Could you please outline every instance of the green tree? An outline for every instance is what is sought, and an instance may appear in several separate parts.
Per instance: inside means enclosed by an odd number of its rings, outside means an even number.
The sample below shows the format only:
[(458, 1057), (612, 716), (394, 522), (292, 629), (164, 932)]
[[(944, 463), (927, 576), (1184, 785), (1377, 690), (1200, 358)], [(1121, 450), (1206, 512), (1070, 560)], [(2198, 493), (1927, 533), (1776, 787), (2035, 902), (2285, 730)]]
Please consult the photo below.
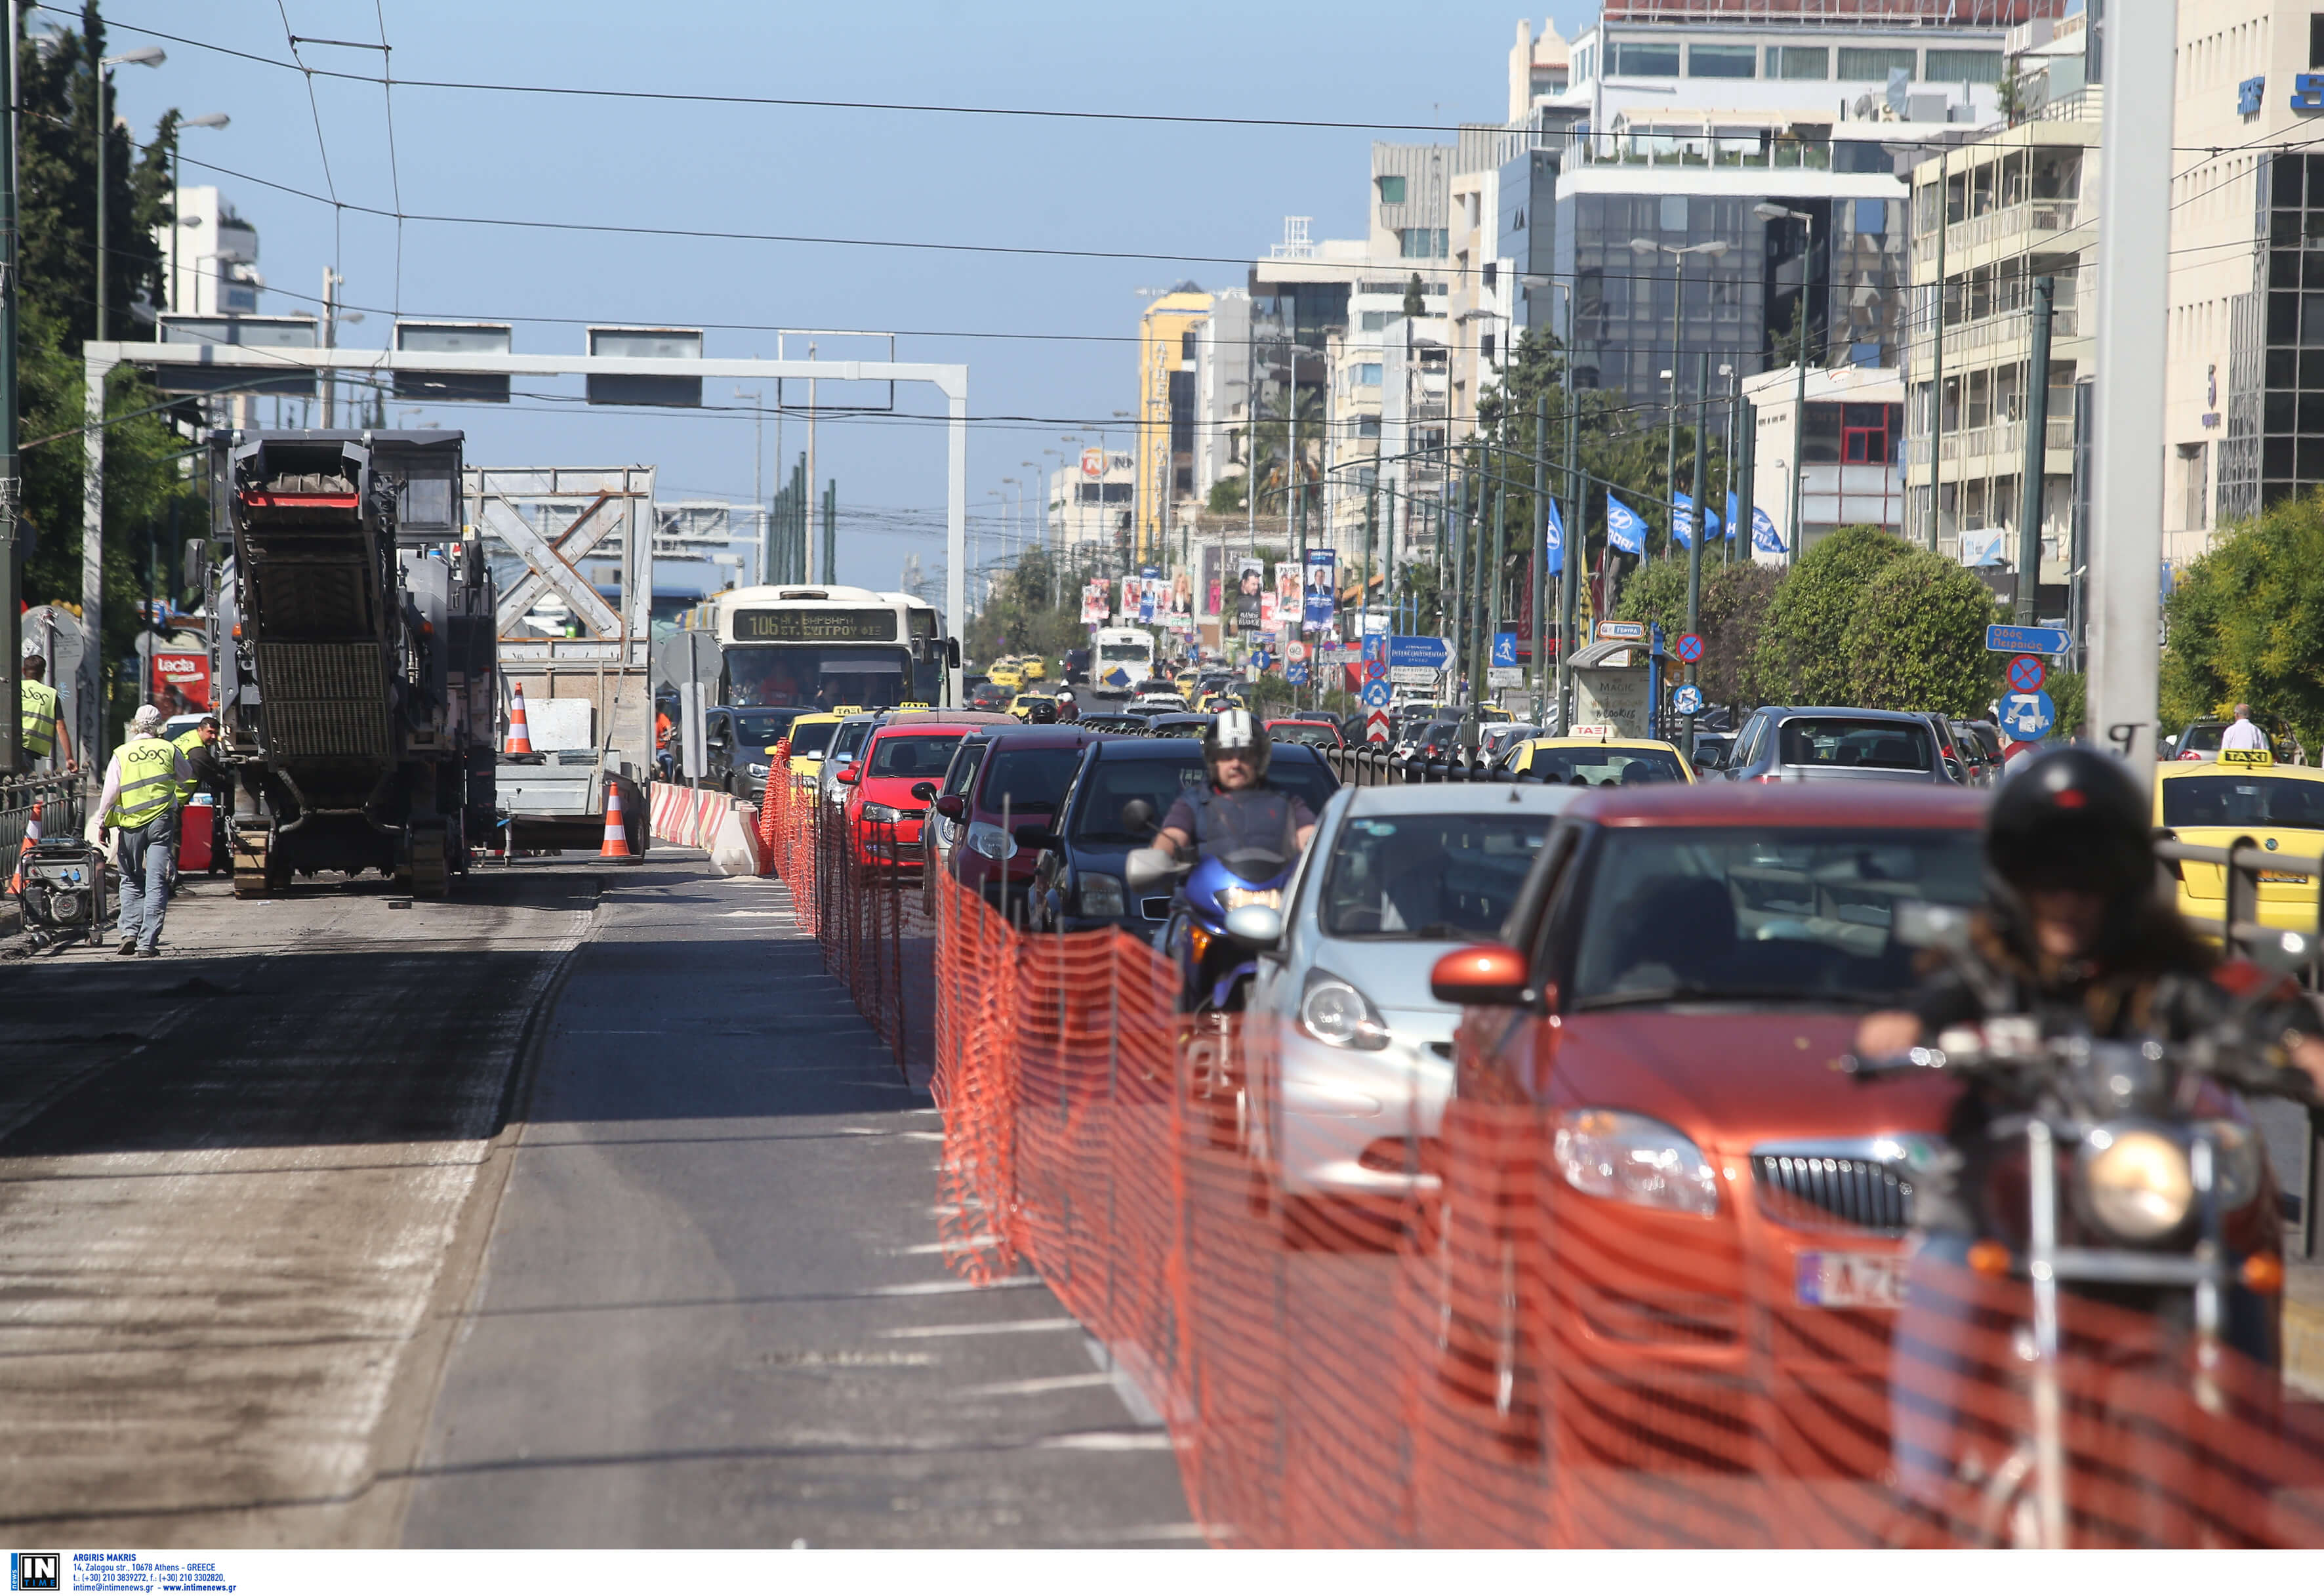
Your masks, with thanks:
[(1910, 549), (1879, 566), (1862, 586), (1842, 636), (1840, 651), (1848, 666), (1849, 694), (1842, 702), (1875, 708), (1940, 712), (1963, 717), (1981, 714), (2001, 685), (2002, 657), (1984, 648), (1986, 628), (2004, 617), (1988, 587), (1972, 573), (1925, 549)]
[[(1698, 614), (1705, 648), (1697, 679), (1708, 701), (1744, 706), (1762, 701), (1757, 688), (1755, 646), (1769, 604), (1784, 576), (1777, 568), (1747, 562), (1704, 566)], [(1683, 561), (1665, 559), (1642, 567), (1624, 587), (1616, 607), (1617, 619), (1659, 622), (1673, 641), (1685, 632), (1687, 571)]]
[(1856, 673), (1845, 645), (1849, 626), (1870, 583), (1884, 567), (1910, 552), (1903, 540), (1874, 526), (1840, 528), (1802, 556), (1766, 605), (1755, 652), (1754, 682), (1773, 701), (1806, 705), (1850, 703)]
[(1406, 289), (1403, 305), (1403, 315), (1408, 318), (1418, 319), (1426, 315), (1423, 279), (1416, 270), (1412, 274)]
[(2236, 702), (2249, 702), (2256, 715), (2281, 717), (2310, 749), (2324, 741), (2324, 489), (2271, 505), (2258, 519), (2228, 531), (2209, 551), (2182, 569), (2165, 609), (2168, 641), (2162, 663), (2160, 694), (2163, 722), (2172, 733), (2199, 716), (2226, 714)]

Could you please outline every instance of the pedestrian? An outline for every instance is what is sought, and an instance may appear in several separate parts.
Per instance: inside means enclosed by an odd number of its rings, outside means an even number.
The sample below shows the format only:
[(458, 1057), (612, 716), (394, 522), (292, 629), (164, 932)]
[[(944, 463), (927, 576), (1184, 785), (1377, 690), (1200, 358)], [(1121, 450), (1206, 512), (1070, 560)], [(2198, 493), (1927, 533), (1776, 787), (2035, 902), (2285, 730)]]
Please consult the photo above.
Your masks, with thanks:
[(116, 863), (120, 877), (119, 955), (158, 956), (177, 828), (179, 797), (193, 775), (182, 751), (159, 735), (165, 717), (158, 707), (148, 704), (136, 710), (127, 741), (111, 756), (98, 803), (98, 843), (103, 845), (109, 831), (119, 830)]
[(210, 853), (207, 874), (218, 875), (229, 873), (226, 830), (231, 789), (229, 773), (215, 750), (220, 729), (216, 715), (206, 715), (193, 727), (173, 741), (193, 772), (180, 792), (180, 806), (187, 809), (203, 807), (191, 805), (189, 800), (198, 792), (209, 793)]
[(20, 728), (22, 746), (35, 767), (71, 772), (78, 769), (71, 755), (69, 737), (60, 715), (60, 695), (44, 681), (48, 662), (35, 641), (26, 641), (20, 667)]
[(2220, 751), (2263, 751), (2268, 748), (2268, 741), (2264, 732), (2250, 720), (2250, 706), (2240, 702), (2234, 706), (2232, 724), (2221, 733)]

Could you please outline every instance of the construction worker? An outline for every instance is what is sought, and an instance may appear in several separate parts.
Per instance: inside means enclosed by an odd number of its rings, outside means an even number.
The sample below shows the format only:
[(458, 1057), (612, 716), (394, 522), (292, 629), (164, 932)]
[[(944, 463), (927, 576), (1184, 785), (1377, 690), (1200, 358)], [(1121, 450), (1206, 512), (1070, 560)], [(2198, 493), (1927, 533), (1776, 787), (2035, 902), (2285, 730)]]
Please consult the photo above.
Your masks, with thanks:
[(163, 924), (177, 827), (179, 796), (193, 777), (183, 752), (159, 735), (165, 718), (159, 707), (148, 704), (136, 710), (127, 741), (111, 756), (98, 803), (98, 844), (103, 846), (110, 831), (119, 830), (116, 861), (120, 877), (119, 955), (155, 957)]
[(78, 768), (71, 757), (69, 738), (60, 715), (60, 695), (44, 680), (48, 662), (34, 641), (25, 641), (20, 669), (21, 741), (26, 755), (38, 770), (41, 761), (47, 761), (49, 769), (74, 771)]
[(228, 874), (227, 852), (225, 841), (226, 819), (229, 806), (230, 783), (226, 770), (214, 750), (220, 726), (215, 715), (206, 715), (193, 727), (174, 739), (174, 744), (185, 757), (191, 774), (179, 794), (181, 809), (198, 808), (189, 802), (196, 794), (207, 791), (212, 798), (208, 807), (211, 841), (208, 874)]

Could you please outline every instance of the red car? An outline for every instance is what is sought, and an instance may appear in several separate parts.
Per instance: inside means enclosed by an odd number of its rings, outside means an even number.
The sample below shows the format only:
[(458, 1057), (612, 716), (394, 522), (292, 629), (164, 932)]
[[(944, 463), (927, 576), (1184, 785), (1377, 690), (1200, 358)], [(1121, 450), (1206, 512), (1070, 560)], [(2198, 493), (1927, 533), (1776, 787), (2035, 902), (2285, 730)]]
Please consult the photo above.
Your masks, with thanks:
[(1343, 749), (1347, 745), (1342, 727), (1335, 722), (1321, 719), (1283, 718), (1266, 722), (1266, 728), (1271, 740), (1277, 743), (1296, 743), (1325, 752)]
[(1609, 1505), (1684, 1479), (1713, 1544), (1859, 1538), (1877, 1534), (1888, 1456), (1887, 1342), (1901, 1293), (1909, 1194), (1937, 1157), (1956, 1085), (1936, 1080), (1866, 1090), (1833, 1070), (1863, 1012), (1900, 1001), (1918, 984), (1914, 954), (1888, 935), (1893, 904), (1912, 897), (1967, 906), (1979, 901), (1982, 795), (1955, 788), (1709, 785), (1595, 789), (1562, 813), (1504, 929), (1511, 940), (1448, 954), (1434, 972), (1436, 996), (1465, 1005), (1441, 1147), (1442, 1202), (1425, 1234), (1439, 1254), (1441, 1381), (1506, 1448), (1555, 1462), (1561, 1503), (1596, 1480)]
[(956, 718), (940, 714), (899, 715), (875, 728), (860, 758), (840, 768), (834, 779), (845, 786), (844, 812), (857, 864), (864, 868), (918, 869), (924, 858), (922, 829), (928, 805), (912, 790), (920, 784), (942, 779), (958, 744), (974, 724), (1001, 718), (980, 714)]
[(1057, 806), (1080, 763), (1083, 748), (1109, 733), (1068, 724), (1022, 727), (1010, 721), (1009, 727), (972, 742), (934, 799), (945, 866), (961, 882), (1016, 919), (1022, 918), (1040, 846), (1025, 844), (1024, 834), (1046, 832), (1056, 818)]

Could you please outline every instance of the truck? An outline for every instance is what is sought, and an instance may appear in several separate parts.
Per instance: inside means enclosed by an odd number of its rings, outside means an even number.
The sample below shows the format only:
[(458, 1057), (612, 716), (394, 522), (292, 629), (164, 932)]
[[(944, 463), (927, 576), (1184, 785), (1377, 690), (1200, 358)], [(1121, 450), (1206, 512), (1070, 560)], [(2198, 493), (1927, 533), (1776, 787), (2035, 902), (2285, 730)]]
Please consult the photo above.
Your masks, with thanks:
[(280, 890), (295, 875), (380, 871), (419, 897), (443, 898), (466, 869), (471, 846), (493, 838), (497, 820), (494, 751), (500, 692), (494, 645), (495, 586), (482, 547), (460, 519), (462, 434), (455, 431), (232, 430), (214, 434), (210, 452), (213, 526), (226, 530), (231, 547), (211, 570), (211, 666), (220, 731), (219, 752), (235, 781), (230, 834), (235, 894), (258, 898)]

